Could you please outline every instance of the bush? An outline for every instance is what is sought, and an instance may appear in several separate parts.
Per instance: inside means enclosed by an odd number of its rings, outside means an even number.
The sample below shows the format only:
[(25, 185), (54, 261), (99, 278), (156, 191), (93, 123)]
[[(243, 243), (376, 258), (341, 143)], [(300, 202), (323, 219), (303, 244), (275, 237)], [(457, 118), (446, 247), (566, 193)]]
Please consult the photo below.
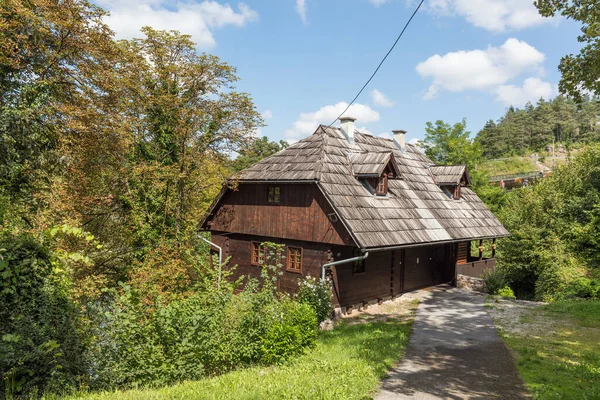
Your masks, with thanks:
[(1, 395), (30, 397), (49, 391), (59, 391), (64, 392), (79, 386), (84, 382), (87, 373), (85, 333), (82, 326), (79, 310), (70, 299), (68, 282), (62, 277), (59, 266), (55, 264), (50, 251), (36, 239), (28, 235), (0, 237), (0, 391)]
[(330, 318), (333, 308), (331, 298), (331, 285), (329, 281), (325, 280), (326, 281), (309, 276), (299, 282), (299, 289), (297, 295), (298, 302), (309, 305), (315, 312), (317, 317), (318, 323)]
[(504, 287), (498, 290), (495, 294), (499, 295), (499, 296), (514, 300), (516, 299), (515, 295), (512, 289), (508, 286), (504, 286)]
[(498, 268), (492, 270), (486, 270), (484, 273), (483, 278), (485, 282), (485, 286), (487, 293), (494, 295), (498, 293), (498, 291), (507, 286), (507, 280), (505, 272)]
[(291, 357), (300, 354), (314, 343), (318, 327), (315, 311), (309, 306), (287, 297), (277, 298), (273, 282), (279, 271), (273, 266), (263, 266), (263, 276), (261, 281), (250, 279), (241, 293), (234, 294), (235, 286), (223, 280), (220, 291), (216, 287), (215, 277), (208, 271), (208, 280), (189, 298), (173, 301), (167, 305), (155, 303), (149, 312), (140, 294), (126, 286), (122, 287), (119, 294), (105, 311), (98, 333), (93, 365), (94, 385), (99, 388), (128, 387), (140, 385), (160, 385), (225, 373), (237, 368), (258, 364), (268, 365), (282, 362)]

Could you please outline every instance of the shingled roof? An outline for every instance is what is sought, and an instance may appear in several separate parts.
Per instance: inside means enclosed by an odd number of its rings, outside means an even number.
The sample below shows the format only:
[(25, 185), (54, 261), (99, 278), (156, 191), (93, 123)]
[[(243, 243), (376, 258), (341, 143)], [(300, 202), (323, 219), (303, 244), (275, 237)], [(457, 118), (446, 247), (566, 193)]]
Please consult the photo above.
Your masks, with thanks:
[[(471, 189), (462, 188), (460, 200), (450, 199), (438, 185), (432, 173), (433, 162), (426, 157), (413, 145), (407, 143), (405, 151), (400, 151), (392, 140), (355, 132), (353, 145), (349, 144), (341, 129), (321, 125), (314, 134), (263, 160), (238, 174), (233, 178), (241, 183), (245, 181), (314, 181), (331, 204), (359, 247), (364, 249), (508, 236), (508, 232)], [(391, 155), (400, 176), (389, 180), (389, 193), (385, 196), (373, 196), (354, 175), (357, 165), (370, 173), (377, 170), (374, 166), (378, 161), (385, 162)]]
[(434, 166), (430, 167), (430, 171), (438, 185), (456, 185), (460, 183), (460, 182), (464, 175), (467, 181), (469, 181), (468, 174), (465, 165), (456, 165), (454, 166)]

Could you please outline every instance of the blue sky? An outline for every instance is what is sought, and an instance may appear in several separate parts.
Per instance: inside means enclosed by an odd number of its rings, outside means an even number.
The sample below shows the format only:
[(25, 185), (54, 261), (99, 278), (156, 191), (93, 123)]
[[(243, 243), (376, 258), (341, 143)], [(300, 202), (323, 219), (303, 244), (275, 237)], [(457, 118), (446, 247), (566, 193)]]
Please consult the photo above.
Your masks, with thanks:
[[(247, 0), (243, 3), (219, 1), (97, 0), (98, 4), (112, 13), (107, 22), (120, 38), (139, 36), (139, 28), (146, 25), (161, 29), (175, 29), (191, 34), (198, 45), (198, 50), (214, 54), (236, 67), (240, 78), (236, 88), (251, 94), (267, 125), (259, 132), (273, 140), (295, 141), (311, 134), (319, 123), (329, 124), (355, 95), (392, 44), (416, 6), (416, 0)], [(557, 66), (562, 55), (578, 51), (578, 25), (562, 19), (543, 19), (529, 0), (427, 0), (378, 74), (347, 114), (358, 118), (356, 125), (375, 135), (389, 136), (392, 129), (406, 129), (408, 139), (422, 139), (426, 122), (440, 119), (453, 123), (465, 118), (474, 135), (488, 119), (498, 119), (509, 105), (523, 106), (527, 100), (555, 97), (560, 76)]]

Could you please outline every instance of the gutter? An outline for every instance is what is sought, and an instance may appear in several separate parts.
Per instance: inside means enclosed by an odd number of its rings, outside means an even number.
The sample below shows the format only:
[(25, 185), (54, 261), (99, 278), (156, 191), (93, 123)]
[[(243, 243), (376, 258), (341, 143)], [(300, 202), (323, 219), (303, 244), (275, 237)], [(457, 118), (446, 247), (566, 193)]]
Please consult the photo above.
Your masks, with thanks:
[(322, 270), (321, 279), (325, 281), (325, 272), (326, 268), (337, 265), (344, 264), (356, 261), (360, 261), (364, 260), (369, 257), (369, 252), (366, 252), (364, 255), (351, 258), (337, 261), (328, 263), (322, 265)]
[(214, 243), (200, 236), (199, 237), (199, 238), (210, 245), (211, 245), (217, 248), (219, 252), (219, 258), (218, 277), (218, 290), (220, 290), (221, 286), (222, 265), (222, 248)]
[(456, 243), (475, 240), (485, 240), (492, 239), (509, 237), (511, 235), (502, 235), (498, 236), (480, 237), (475, 238), (471, 238), (457, 239), (442, 241), (421, 243), (393, 246), (373, 248), (366, 248), (365, 250), (368, 252), (378, 252), (399, 249), (411, 248), (429, 246)]

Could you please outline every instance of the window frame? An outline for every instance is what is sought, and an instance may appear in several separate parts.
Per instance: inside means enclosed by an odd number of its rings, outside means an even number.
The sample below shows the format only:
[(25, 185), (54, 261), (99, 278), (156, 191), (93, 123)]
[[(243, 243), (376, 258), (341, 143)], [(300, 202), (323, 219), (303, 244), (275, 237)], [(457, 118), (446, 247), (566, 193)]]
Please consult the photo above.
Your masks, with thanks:
[[(302, 274), (303, 254), (303, 248), (298, 246), (286, 246), (286, 271), (294, 273)], [(299, 253), (300, 261), (295, 261), (294, 264), (299, 264), (299, 269), (291, 267), (292, 259), (291, 255), (292, 249), (297, 250), (299, 250)], [(299, 256), (297, 254), (293, 256), (295, 257)]]
[[(260, 266), (264, 263), (265, 259), (265, 246), (263, 246), (261, 242), (251, 241), (251, 265), (256, 266)], [(257, 246), (258, 248), (258, 259), (259, 260), (255, 261), (255, 251)], [(262, 260), (262, 264), (261, 263)]]
[[(279, 204), (281, 201), (281, 186), (277, 185), (269, 185), (267, 188), (267, 203), (272, 204)], [(271, 193), (271, 190), (273, 190), (273, 193)]]
[[(352, 275), (361, 275), (366, 273), (366, 264), (364, 259), (362, 260), (354, 261), (352, 264)], [(353, 257), (357, 257), (361, 255), (361, 252), (357, 249), (355, 249), (353, 253)]]
[(385, 174), (378, 179), (377, 185), (374, 189), (375, 195), (378, 196), (383, 196), (387, 195), (388, 191), (388, 176)]

